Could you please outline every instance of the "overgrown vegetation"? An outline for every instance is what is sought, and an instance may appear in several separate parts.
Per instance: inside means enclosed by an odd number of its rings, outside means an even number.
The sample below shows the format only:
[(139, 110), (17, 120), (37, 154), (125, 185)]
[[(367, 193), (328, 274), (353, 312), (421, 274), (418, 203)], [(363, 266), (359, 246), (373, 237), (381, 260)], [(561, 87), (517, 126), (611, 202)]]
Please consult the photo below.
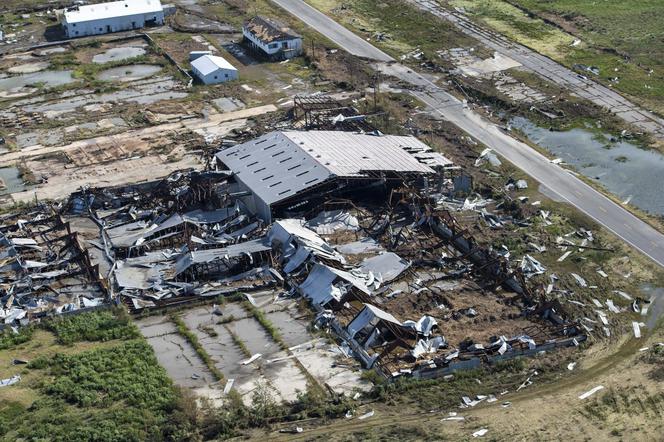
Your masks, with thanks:
[[(637, 2), (624, 2), (617, 0), (606, 0), (602, 2), (593, 2), (574, 0), (486, 0), (480, 3), (467, 0), (448, 0), (451, 5), (464, 7), (468, 13), (483, 21), (500, 32), (570, 67), (578, 64), (599, 68), (599, 75), (582, 73), (642, 100), (656, 111), (664, 112), (661, 102), (664, 95), (664, 66), (662, 62), (664, 51), (664, 29), (661, 25), (661, 17), (664, 12), (664, 4), (658, 0), (645, 0)], [(578, 44), (571, 44), (576, 37), (580, 40)]]
[(30, 340), (33, 334), (33, 327), (24, 327), (20, 329), (15, 333), (9, 328), (7, 328), (0, 333), (0, 350), (11, 349)]
[(199, 422), (201, 434), (206, 439), (235, 437), (240, 436), (243, 429), (264, 427), (276, 422), (289, 422), (312, 418), (338, 418), (342, 416), (349, 410), (353, 410), (356, 404), (350, 398), (344, 397), (329, 399), (322, 390), (311, 389), (307, 392), (300, 392), (296, 401), (288, 404), (277, 404), (274, 400), (267, 385), (259, 383), (253, 393), (251, 406), (244, 405), (240, 395), (233, 389), (229, 394), (223, 408), (217, 408), (205, 403), (201, 409), (201, 417)]
[[(0, 440), (99, 441), (189, 440), (196, 438), (197, 430), (195, 424), (196, 404), (190, 395), (175, 388), (163, 368), (159, 366), (152, 348), (142, 339), (124, 311), (118, 309), (85, 313), (46, 321), (39, 326), (55, 332), (58, 342), (105, 341), (120, 339), (124, 341), (80, 352), (54, 353), (47, 348), (27, 365), (22, 374), (24, 378), (20, 385), (22, 394), (35, 395), (32, 404), (10, 400), (0, 401)], [(8, 339), (4, 334), (0, 339), (4, 349), (8, 346), (28, 342), (33, 334), (33, 328), (26, 328)]]
[(127, 312), (124, 309), (118, 308), (111, 310), (104, 310), (87, 313), (62, 316), (57, 317), (45, 322), (45, 328), (52, 332), (56, 335), (58, 342), (64, 345), (70, 345), (76, 342), (83, 341), (107, 341), (117, 339), (130, 339), (139, 337), (140, 333), (137, 328), (132, 322)]

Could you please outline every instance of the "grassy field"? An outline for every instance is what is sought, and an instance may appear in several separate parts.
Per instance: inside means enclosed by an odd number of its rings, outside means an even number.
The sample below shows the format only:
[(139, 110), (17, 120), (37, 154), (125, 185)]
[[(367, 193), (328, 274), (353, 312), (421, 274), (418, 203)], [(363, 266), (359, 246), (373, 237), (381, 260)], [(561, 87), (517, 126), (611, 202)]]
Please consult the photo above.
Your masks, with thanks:
[[(636, 99), (654, 111), (664, 114), (664, 27), (661, 23), (661, 18), (664, 14), (664, 2), (657, 0), (642, 0), (626, 2), (617, 0), (592, 1), (568, 0), (553, 0), (549, 1), (531, 0), (447, 0), (449, 6), (464, 8), (469, 15), (484, 22), (496, 30), (570, 67), (579, 64), (600, 68), (600, 75), (584, 74)], [(579, 44), (572, 46), (575, 39), (581, 40)]]
[(433, 16), (399, 0), (386, 0), (379, 2), (368, 0), (354, 0), (350, 2), (344, 2), (333, 0), (305, 0), (310, 4), (333, 18), (341, 24), (366, 38), (373, 44), (379, 47), (397, 59), (406, 54), (416, 49), (420, 49), (430, 58), (434, 57), (436, 51), (457, 46), (473, 46), (477, 43), (472, 39), (459, 32), (450, 24), (442, 22)]

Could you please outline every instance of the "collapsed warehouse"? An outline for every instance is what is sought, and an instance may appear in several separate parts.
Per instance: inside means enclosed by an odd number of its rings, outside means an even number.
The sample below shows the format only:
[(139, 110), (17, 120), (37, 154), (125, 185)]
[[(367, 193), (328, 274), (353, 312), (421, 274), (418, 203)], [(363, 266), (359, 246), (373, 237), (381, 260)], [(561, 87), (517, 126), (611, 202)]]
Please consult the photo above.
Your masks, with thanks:
[[(520, 268), (513, 269), (506, 255), (478, 243), (456, 220), (449, 209), (459, 202), (453, 198), (460, 183), (467, 187), (453, 162), (414, 137), (385, 135), (358, 129), (363, 120), (352, 116), (352, 109), (341, 112), (335, 103), (318, 99), (305, 103), (305, 122), (323, 130), (275, 131), (219, 151), (206, 171), (177, 172), (162, 180), (108, 188), (85, 188), (76, 193), (51, 217), (33, 215), (33, 221), (18, 219), (3, 226), (6, 259), (16, 255), (20, 257), (5, 263), (3, 300), (5, 324), (26, 318), (17, 308), (31, 316), (95, 307), (103, 302), (122, 303), (133, 313), (237, 294), (272, 291), (276, 299), (302, 299), (311, 306), (313, 327), (330, 329), (341, 342), (345, 353), (388, 377), (401, 376), (433, 377), (458, 369), (564, 346), (576, 345), (585, 339), (584, 329), (572, 321), (560, 302), (547, 300), (543, 288), (531, 287)], [(92, 222), (84, 241), (79, 241), (62, 217)], [(483, 211), (483, 218), (489, 225), (508, 221)], [(45, 254), (36, 268), (29, 256), (38, 251)]]
[(0, 276), (2, 280), (0, 295), (2, 306), (0, 310), (0, 331), (5, 326), (13, 327), (23, 325), (52, 313), (60, 313), (86, 310), (102, 305), (108, 301), (108, 288), (107, 283), (100, 273), (98, 264), (94, 264), (88, 252), (82, 245), (77, 232), (72, 230), (70, 223), (63, 220), (61, 216), (49, 207), (39, 206), (22, 213), (3, 216), (1, 220), (0, 233)]

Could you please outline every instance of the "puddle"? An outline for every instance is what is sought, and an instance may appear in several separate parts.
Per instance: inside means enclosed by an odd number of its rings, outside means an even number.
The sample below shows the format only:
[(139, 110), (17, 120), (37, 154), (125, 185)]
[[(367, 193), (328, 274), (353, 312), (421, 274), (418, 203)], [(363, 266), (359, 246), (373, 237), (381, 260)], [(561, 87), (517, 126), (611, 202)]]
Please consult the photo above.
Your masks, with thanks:
[(138, 80), (149, 77), (161, 71), (162, 67), (158, 65), (152, 65), (139, 64), (133, 65), (121, 66), (105, 70), (99, 73), (98, 79), (104, 81), (117, 81), (126, 82)]
[(520, 129), (529, 139), (576, 168), (581, 174), (596, 180), (624, 201), (628, 200), (633, 205), (643, 210), (664, 215), (664, 194), (661, 190), (664, 173), (664, 155), (657, 152), (643, 149), (634, 144), (625, 141), (611, 142), (608, 134), (598, 137), (597, 133), (584, 129), (574, 129), (562, 132), (549, 130), (538, 126), (524, 117), (515, 117), (510, 120), (512, 127)]
[(93, 63), (100, 64), (116, 61), (120, 61), (129, 59), (144, 55), (146, 54), (146, 50), (140, 47), (119, 47), (110, 49), (105, 52), (95, 55), (92, 60)]
[(151, 104), (161, 100), (183, 98), (187, 96), (186, 92), (173, 91), (180, 85), (173, 78), (159, 77), (153, 79), (137, 82), (121, 90), (105, 94), (92, 94), (77, 90), (75, 94), (62, 94), (59, 99), (46, 102), (34, 100), (26, 100), (16, 104), (21, 106), (27, 112), (42, 113), (51, 118), (74, 111), (79, 108), (96, 104), (126, 102), (133, 102), (141, 104)]
[(12, 167), (8, 167), (6, 168), (0, 168), (0, 195), (7, 195), (12, 193), (24, 191), (27, 188), (23, 182), (20, 176), (18, 168)]
[(71, 83), (76, 81), (72, 76), (72, 71), (45, 71), (4, 78), (0, 79), (0, 91), (16, 91), (27, 86), (43, 83), (45, 87), (54, 87)]

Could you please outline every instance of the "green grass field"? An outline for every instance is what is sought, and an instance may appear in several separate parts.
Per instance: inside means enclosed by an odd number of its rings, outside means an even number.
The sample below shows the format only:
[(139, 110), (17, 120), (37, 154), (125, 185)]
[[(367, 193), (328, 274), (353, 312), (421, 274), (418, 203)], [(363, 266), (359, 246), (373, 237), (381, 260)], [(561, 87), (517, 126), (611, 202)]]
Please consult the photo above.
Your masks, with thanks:
[[(448, 0), (450, 6), (463, 7), (469, 15), (484, 22), (498, 31), (570, 67), (576, 64), (599, 67), (599, 76), (587, 74), (622, 93), (627, 94), (654, 111), (664, 114), (664, 27), (661, 22), (664, 15), (664, 3), (660, 0), (636, 0), (627, 2), (616, 0), (592, 1), (574, 0)], [(580, 44), (570, 45), (576, 39), (580, 39)]]

